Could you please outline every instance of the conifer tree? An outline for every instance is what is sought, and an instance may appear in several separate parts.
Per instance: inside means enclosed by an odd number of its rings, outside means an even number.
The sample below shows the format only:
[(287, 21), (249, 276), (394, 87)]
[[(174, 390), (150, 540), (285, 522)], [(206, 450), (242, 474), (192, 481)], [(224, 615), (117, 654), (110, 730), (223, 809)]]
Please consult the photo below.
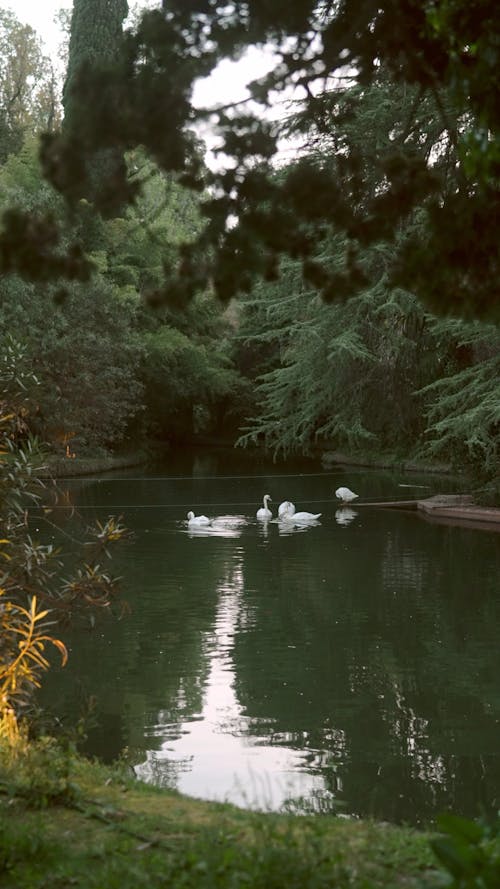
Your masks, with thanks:
[[(107, 74), (119, 60), (122, 45), (123, 23), (128, 14), (128, 0), (74, 0), (70, 34), (68, 68), (63, 92), (64, 120), (64, 129), (76, 138), (81, 137), (81, 104), (76, 94), (81, 75), (90, 67), (97, 65), (101, 68), (104, 81)], [(93, 199), (96, 194), (111, 193), (119, 174), (123, 169), (123, 154), (115, 147), (98, 149), (88, 161), (88, 198)], [(106, 209), (105, 202), (100, 204)], [(98, 101), (98, 97), (94, 97), (94, 101)]]

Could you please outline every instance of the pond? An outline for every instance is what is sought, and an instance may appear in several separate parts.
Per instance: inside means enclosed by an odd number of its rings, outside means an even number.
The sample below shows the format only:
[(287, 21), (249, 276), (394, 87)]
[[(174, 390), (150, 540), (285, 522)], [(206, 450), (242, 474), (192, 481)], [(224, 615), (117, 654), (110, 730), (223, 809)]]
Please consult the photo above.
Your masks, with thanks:
[[(74, 721), (86, 696), (96, 697), (96, 724), (89, 727), (86, 751), (109, 761), (125, 751), (140, 778), (205, 799), (230, 801), (245, 807), (302, 812), (338, 811), (350, 815), (427, 825), (443, 809), (472, 816), (498, 807), (500, 802), (500, 605), (499, 588), (500, 534), (491, 531), (436, 524), (414, 513), (356, 506), (340, 510), (333, 491), (345, 484), (367, 501), (416, 498), (458, 489), (457, 479), (342, 467), (326, 471), (314, 460), (277, 465), (237, 452), (185, 453), (169, 456), (169, 465), (60, 482), (82, 518), (61, 526), (76, 535), (78, 522), (120, 513), (136, 538), (113, 560), (113, 572), (122, 575), (130, 613), (119, 620), (103, 620), (93, 629), (71, 631), (69, 666), (50, 670), (43, 692), (60, 717)], [(269, 492), (274, 515), (281, 500), (291, 499), (298, 509), (322, 513), (318, 523), (306, 528), (257, 521), (256, 512)], [(219, 519), (211, 529), (190, 531), (185, 518), (190, 509)]]

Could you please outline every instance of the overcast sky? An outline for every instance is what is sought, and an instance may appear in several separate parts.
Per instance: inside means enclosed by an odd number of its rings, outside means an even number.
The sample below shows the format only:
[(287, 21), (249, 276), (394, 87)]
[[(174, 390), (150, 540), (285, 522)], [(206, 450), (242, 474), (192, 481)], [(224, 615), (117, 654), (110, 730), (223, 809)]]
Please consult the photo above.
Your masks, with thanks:
[(56, 51), (60, 36), (58, 29), (53, 20), (58, 10), (65, 7), (70, 8), (72, 4), (66, 3), (62, 0), (1, 0), (0, 4), (1, 8), (10, 8), (21, 22), (31, 25), (45, 43), (50, 54)]

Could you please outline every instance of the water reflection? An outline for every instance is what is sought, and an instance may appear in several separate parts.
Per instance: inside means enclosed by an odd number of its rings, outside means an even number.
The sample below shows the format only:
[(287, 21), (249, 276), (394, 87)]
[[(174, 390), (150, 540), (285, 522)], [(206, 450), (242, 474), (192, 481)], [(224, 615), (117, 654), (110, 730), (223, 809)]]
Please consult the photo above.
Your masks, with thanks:
[(244, 516), (232, 515), (221, 515), (212, 519), (210, 524), (197, 526), (190, 525), (186, 522), (183, 523), (183, 529), (186, 530), (189, 537), (221, 537), (234, 538), (240, 536), (243, 528), (248, 524), (247, 520)]
[[(289, 745), (297, 742), (296, 736), (274, 733), (271, 725), (271, 746), (269, 737), (254, 735), (251, 718), (245, 715), (235, 692), (236, 680), (234, 665), (234, 640), (241, 625), (248, 627), (248, 615), (245, 616), (243, 559), (240, 553), (231, 567), (230, 575), (218, 589), (218, 602), (214, 630), (205, 635), (202, 645), (210, 665), (204, 690), (202, 711), (183, 722), (172, 722), (167, 717), (165, 722), (158, 721), (147, 731), (150, 738), (161, 739), (160, 748), (147, 751), (146, 760), (134, 768), (139, 778), (162, 786), (173, 787), (184, 793), (208, 799), (235, 803), (249, 808), (276, 810), (297, 800), (316, 796), (326, 789), (320, 772), (309, 774), (308, 756)], [(297, 801), (294, 805), (297, 811), (301, 803)], [(177, 699), (178, 707), (181, 702), (180, 694)]]
[(274, 522), (278, 525), (278, 532), (280, 536), (288, 536), (309, 531), (316, 527), (321, 526), (319, 521), (302, 523), (298, 522), (296, 523), (288, 520), (286, 521), (278, 521)]
[[(499, 535), (429, 524), (416, 514), (364, 509), (361, 522), (354, 509), (323, 497), (344, 479), (318, 474), (281, 478), (272, 467), (256, 476), (231, 473), (222, 459), (223, 477), (193, 476), (170, 467), (170, 475), (133, 480), (112, 478), (70, 483), (72, 501), (100, 519), (118, 506), (137, 538), (113, 566), (126, 580), (132, 618), (102, 625), (97, 633), (74, 634), (68, 667), (50, 672), (45, 688), (60, 709), (76, 714), (74, 679), (99, 698), (98, 727), (89, 731), (88, 752), (110, 760), (128, 746), (143, 777), (200, 796), (226, 797), (242, 803), (278, 807), (291, 795), (303, 794), (314, 811), (341, 798), (348, 812), (422, 824), (446, 807), (470, 816), (497, 807), (500, 770), (498, 752), (500, 651), (497, 639), (500, 610), (497, 587), (500, 565)], [(254, 514), (262, 490), (269, 490), (276, 504), (285, 495), (323, 514), (318, 525), (299, 527), (275, 520), (259, 523)], [(360, 472), (352, 480), (354, 490), (369, 491), (373, 499), (398, 499), (397, 487), (406, 478)], [(191, 534), (180, 519), (192, 504), (214, 519), (214, 527)]]
[(357, 511), (347, 506), (345, 506), (336, 510), (335, 515), (335, 519), (337, 524), (345, 526), (349, 525), (358, 515)]
[(259, 521), (257, 524), (257, 532), (260, 538), (262, 538), (266, 545), (269, 541), (269, 521)]

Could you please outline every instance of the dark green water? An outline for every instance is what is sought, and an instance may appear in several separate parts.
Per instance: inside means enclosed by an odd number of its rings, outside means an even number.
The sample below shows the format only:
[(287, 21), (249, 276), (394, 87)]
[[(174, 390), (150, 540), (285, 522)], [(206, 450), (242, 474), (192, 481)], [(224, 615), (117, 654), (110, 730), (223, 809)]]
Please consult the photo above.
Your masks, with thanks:
[[(500, 591), (499, 587), (500, 533), (431, 523), (411, 512), (356, 508), (339, 514), (333, 491), (346, 484), (366, 499), (404, 499), (457, 489), (457, 480), (351, 469), (326, 472), (313, 462), (278, 467), (250, 461), (243, 453), (172, 457), (168, 469), (142, 470), (62, 483), (85, 520), (120, 513), (137, 537), (116, 559), (112, 569), (122, 575), (131, 613), (119, 622), (104, 621), (93, 631), (72, 632), (69, 667), (51, 670), (45, 689), (60, 714), (75, 714), (81, 693), (98, 696), (98, 726), (89, 731), (88, 750), (109, 761), (127, 748), (139, 776), (195, 796), (229, 800), (249, 807), (280, 808), (288, 798), (304, 797), (316, 812), (340, 803), (343, 812), (423, 825), (447, 808), (471, 816), (500, 805)], [(298, 509), (323, 513), (318, 526), (297, 530), (257, 522), (255, 515), (265, 493), (272, 494), (274, 515), (281, 500), (291, 499)], [(185, 519), (188, 509), (211, 516), (230, 516), (209, 532), (189, 533)]]

